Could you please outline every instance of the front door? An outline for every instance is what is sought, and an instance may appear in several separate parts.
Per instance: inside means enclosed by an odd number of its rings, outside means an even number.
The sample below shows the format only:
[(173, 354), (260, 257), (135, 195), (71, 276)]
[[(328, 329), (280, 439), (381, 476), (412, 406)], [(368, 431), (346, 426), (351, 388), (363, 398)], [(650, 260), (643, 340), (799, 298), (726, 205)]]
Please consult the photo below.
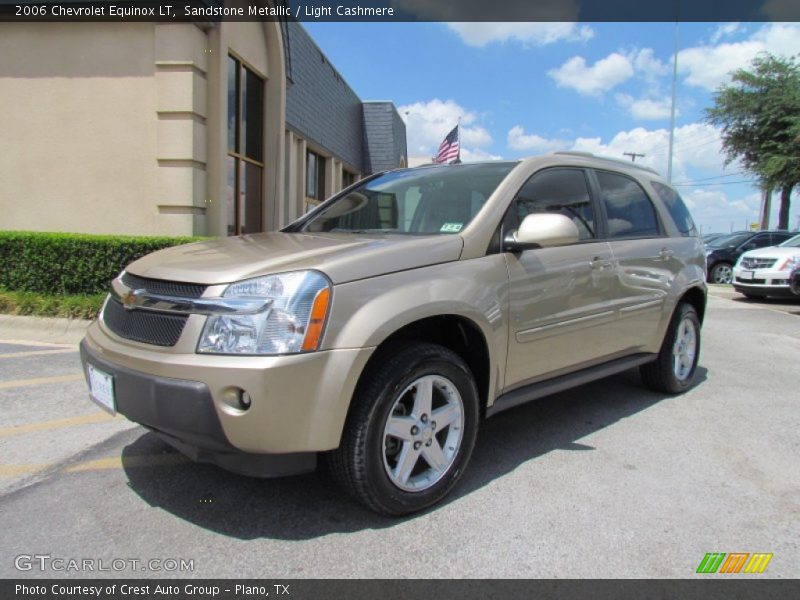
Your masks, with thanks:
[(615, 312), (608, 307), (608, 299), (614, 284), (614, 270), (611, 250), (607, 242), (601, 239), (598, 232), (595, 206), (591, 198), (585, 170), (576, 168), (555, 168), (541, 171), (533, 175), (520, 190), (511, 207), (506, 222), (511, 229), (529, 214), (536, 212), (562, 214), (572, 219), (578, 228), (580, 239), (578, 243), (568, 246), (527, 250), (520, 253), (506, 253), (509, 274), (510, 314), (510, 330), (506, 380), (507, 389), (601, 361), (607, 355), (608, 339), (614, 335)]

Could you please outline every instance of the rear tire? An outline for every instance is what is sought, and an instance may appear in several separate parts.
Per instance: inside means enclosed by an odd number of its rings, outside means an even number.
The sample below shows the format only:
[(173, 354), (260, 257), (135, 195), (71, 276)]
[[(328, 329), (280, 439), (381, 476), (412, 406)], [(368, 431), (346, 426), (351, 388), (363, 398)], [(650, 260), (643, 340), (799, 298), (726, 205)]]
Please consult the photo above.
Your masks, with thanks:
[(433, 343), (398, 343), (384, 349), (358, 385), (339, 448), (329, 453), (327, 459), (332, 476), (355, 499), (374, 511), (387, 516), (402, 516), (422, 510), (438, 502), (448, 494), (460, 478), (470, 458), (476, 440), (479, 418), (478, 394), (472, 373), (460, 357), (448, 349)]
[(694, 380), (700, 351), (700, 322), (696, 310), (688, 303), (681, 303), (677, 307), (673, 315), (660, 351), (656, 360), (639, 368), (645, 386), (655, 391), (673, 394), (681, 393), (690, 388)]

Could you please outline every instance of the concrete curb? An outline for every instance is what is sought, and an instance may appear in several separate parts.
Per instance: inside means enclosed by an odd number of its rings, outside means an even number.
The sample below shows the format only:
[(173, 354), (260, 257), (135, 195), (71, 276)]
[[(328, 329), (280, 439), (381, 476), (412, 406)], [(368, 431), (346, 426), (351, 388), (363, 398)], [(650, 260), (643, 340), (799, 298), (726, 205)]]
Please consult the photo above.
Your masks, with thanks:
[(92, 321), (80, 319), (54, 318), (8, 315), (0, 314), (0, 340), (6, 341), (11, 340), (37, 341), (60, 344), (78, 344), (85, 334), (86, 330)]

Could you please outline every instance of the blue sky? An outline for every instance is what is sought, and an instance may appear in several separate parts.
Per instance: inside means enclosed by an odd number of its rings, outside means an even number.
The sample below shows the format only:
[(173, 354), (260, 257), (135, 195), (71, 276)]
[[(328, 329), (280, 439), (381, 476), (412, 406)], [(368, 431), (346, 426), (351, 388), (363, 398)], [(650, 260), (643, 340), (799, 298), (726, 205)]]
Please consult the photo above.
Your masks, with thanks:
[[(562, 149), (583, 150), (624, 159), (623, 152), (645, 153), (640, 161), (666, 174), (672, 68), (675, 40), (674, 23), (304, 23), (308, 31), (361, 99), (393, 100), (407, 124), (409, 156), (425, 162), (461, 116), (463, 159), (516, 158)], [(703, 122), (704, 109), (712, 104), (713, 91), (736, 68), (745, 67), (760, 50), (791, 56), (800, 53), (800, 24), (774, 23), (681, 23), (679, 29), (677, 116), (673, 178), (704, 232), (737, 230), (757, 220), (761, 194), (754, 185), (744, 182), (753, 179), (735, 164), (724, 167), (717, 130)], [(790, 227), (796, 227), (800, 216), (800, 192), (795, 192)], [(777, 196), (773, 201), (773, 226), (777, 225)]]

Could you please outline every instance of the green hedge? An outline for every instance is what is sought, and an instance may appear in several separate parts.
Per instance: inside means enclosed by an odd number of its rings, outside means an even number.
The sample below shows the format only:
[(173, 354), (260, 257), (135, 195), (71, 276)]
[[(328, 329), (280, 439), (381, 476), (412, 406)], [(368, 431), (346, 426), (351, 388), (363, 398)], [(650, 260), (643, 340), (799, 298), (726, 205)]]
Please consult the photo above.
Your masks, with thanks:
[(29, 292), (12, 292), (0, 289), (0, 313), (18, 315), (91, 319), (95, 318), (107, 294), (85, 295), (48, 295)]
[(0, 288), (13, 291), (57, 295), (92, 295), (106, 292), (112, 279), (129, 263), (144, 255), (166, 247), (198, 241), (208, 238), (122, 236), (58, 233), (19, 232), (0, 231)]

